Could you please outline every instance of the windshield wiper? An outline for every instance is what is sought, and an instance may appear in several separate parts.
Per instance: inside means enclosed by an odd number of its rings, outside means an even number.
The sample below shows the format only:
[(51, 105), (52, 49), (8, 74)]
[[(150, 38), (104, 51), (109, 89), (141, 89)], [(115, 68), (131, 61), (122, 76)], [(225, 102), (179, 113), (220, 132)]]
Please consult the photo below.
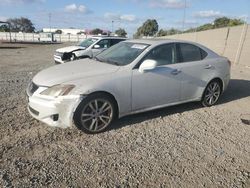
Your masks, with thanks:
[(98, 57), (94, 57), (95, 60), (101, 62), (115, 65), (120, 66), (119, 62), (113, 60), (109, 60), (99, 59)]
[(97, 61), (101, 62), (105, 62), (104, 61), (96, 57), (94, 59)]
[(111, 60), (107, 60), (106, 62), (114, 65), (120, 66), (119, 62)]

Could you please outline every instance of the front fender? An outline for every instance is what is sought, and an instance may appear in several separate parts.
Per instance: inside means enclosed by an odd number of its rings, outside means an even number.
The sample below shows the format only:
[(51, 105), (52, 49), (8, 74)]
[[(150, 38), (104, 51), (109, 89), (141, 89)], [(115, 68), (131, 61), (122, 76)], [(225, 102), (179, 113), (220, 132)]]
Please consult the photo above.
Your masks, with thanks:
[[(81, 95), (83, 96), (88, 95), (92, 93), (99, 92), (106, 92), (110, 94), (114, 97), (117, 102), (119, 110), (119, 116), (121, 116), (131, 111), (131, 78), (130, 76), (124, 76), (123, 77), (123, 73), (120, 73), (121, 77), (117, 77), (116, 78), (117, 74), (103, 75), (94, 78), (87, 78), (75, 81), (69, 84), (73, 84), (77, 85), (76, 90), (75, 88), (72, 92), (73, 95)], [(126, 73), (124, 73), (124, 75), (126, 75)]]
[(75, 56), (76, 57), (80, 58), (82, 57), (89, 56), (87, 57), (92, 57), (92, 53), (91, 55), (90, 51), (86, 50), (80, 50), (72, 52)]

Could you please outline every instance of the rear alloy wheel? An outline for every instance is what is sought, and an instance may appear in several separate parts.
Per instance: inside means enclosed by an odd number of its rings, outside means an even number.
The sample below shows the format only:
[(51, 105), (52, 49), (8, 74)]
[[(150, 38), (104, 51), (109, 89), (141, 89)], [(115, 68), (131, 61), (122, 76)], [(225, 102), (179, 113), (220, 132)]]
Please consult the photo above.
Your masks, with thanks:
[(111, 97), (104, 95), (96, 94), (90, 96), (83, 100), (83, 101), (78, 108), (75, 115), (75, 122), (78, 128), (82, 130), (87, 133), (92, 133), (92, 134), (101, 132), (107, 129), (111, 124), (114, 119), (115, 115), (115, 108), (114, 103)]
[(214, 105), (218, 100), (220, 96), (222, 91), (221, 84), (217, 81), (213, 81), (209, 83), (204, 92), (204, 95), (202, 101), (202, 105), (206, 107), (209, 107)]

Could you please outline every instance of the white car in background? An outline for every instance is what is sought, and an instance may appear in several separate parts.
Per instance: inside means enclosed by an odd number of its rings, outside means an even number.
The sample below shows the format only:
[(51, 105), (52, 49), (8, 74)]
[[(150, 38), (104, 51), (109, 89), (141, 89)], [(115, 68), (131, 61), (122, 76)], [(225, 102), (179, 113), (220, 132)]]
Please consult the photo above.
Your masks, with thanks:
[(56, 64), (59, 64), (78, 59), (85, 58), (92, 58), (94, 57), (101, 52), (114, 45), (127, 39), (119, 37), (98, 36), (93, 36), (95, 37), (88, 38), (80, 42), (76, 45), (57, 49), (54, 55), (54, 59)]
[(230, 61), (226, 58), (222, 57), (205, 47), (199, 44), (175, 40), (132, 40), (121, 42), (98, 55), (93, 59), (86, 59), (51, 67), (40, 72), (35, 76), (27, 89), (29, 100), (28, 108), (31, 115), (35, 118), (51, 126), (60, 127), (69, 127), (74, 124), (80, 129), (87, 133), (97, 133), (106, 130), (112, 123), (114, 119), (132, 114), (165, 107), (193, 101), (201, 101), (203, 106), (211, 106), (215, 104), (227, 87), (230, 79)]

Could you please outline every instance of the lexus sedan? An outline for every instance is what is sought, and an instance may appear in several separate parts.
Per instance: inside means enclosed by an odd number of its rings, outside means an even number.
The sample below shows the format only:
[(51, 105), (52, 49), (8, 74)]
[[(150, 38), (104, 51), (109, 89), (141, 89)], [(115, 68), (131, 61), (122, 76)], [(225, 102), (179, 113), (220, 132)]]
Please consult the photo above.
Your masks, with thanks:
[(194, 43), (175, 40), (130, 40), (121, 42), (98, 55), (93, 59), (84, 59), (69, 63), (51, 67), (40, 72), (35, 76), (27, 88), (27, 92), (29, 101), (28, 106), (28, 110), (33, 117), (51, 126), (60, 127), (69, 127), (75, 124), (78, 128), (87, 133), (97, 133), (106, 130), (112, 123), (115, 119), (128, 115), (151, 110), (193, 101), (200, 101), (203, 106), (208, 107), (216, 104), (224, 90), (227, 88), (230, 78), (230, 61), (224, 57), (218, 55), (204, 46)]

